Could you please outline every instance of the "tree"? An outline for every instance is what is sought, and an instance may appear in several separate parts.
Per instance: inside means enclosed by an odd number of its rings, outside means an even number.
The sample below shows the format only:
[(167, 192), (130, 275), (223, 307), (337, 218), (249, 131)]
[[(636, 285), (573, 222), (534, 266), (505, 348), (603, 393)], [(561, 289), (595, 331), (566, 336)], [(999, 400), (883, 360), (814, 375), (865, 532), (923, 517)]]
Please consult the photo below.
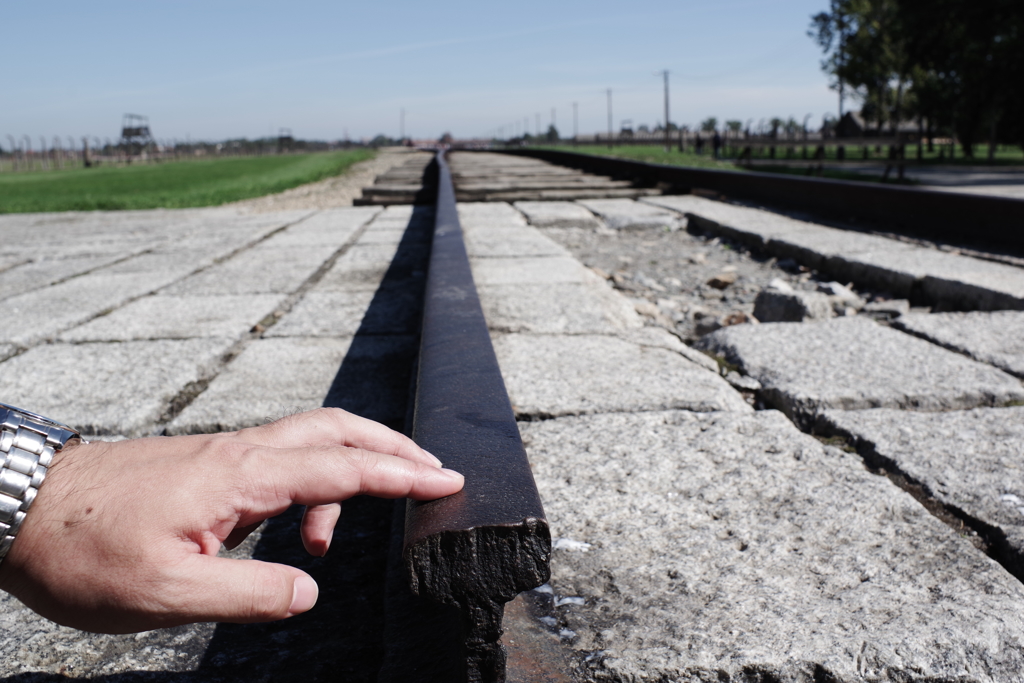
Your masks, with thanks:
[(557, 129), (554, 124), (549, 125), (549, 126), (545, 136), (548, 142), (557, 142), (559, 139), (559, 134)]
[(716, 117), (710, 117), (701, 122), (700, 127), (700, 131), (709, 133), (714, 132), (717, 128), (718, 122)]
[(740, 132), (743, 128), (743, 122), (739, 120), (729, 120), (725, 121), (726, 128), (731, 132), (736, 133)]

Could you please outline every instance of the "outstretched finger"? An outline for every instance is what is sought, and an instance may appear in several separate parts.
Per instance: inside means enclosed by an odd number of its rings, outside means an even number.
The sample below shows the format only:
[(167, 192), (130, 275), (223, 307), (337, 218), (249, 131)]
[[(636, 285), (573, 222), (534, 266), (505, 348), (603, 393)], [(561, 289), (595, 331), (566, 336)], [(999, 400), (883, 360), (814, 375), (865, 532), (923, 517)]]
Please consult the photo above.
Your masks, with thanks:
[(243, 524), (279, 514), (295, 503), (310, 506), (330, 505), (361, 494), (385, 498), (409, 497), (419, 500), (429, 500), (451, 495), (462, 489), (464, 480), (461, 474), (410, 460), (356, 448), (334, 447), (330, 448), (258, 449), (254, 456), (245, 460), (240, 469), (244, 508), (238, 507)]
[(291, 448), (308, 445), (317, 446), (346, 446), (365, 449), (438, 467), (442, 465), (436, 457), (419, 447), (409, 438), (379, 423), (336, 408), (322, 408), (287, 416), (267, 425), (242, 430), (236, 434), (249, 443), (280, 448)]

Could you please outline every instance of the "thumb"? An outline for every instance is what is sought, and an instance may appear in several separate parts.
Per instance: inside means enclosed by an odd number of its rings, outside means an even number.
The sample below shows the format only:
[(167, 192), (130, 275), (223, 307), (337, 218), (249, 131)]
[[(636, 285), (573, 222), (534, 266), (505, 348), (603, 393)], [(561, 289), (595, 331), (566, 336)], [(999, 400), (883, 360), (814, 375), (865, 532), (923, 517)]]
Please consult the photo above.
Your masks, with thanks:
[(247, 623), (271, 621), (294, 616), (312, 608), (318, 598), (318, 585), (308, 574), (291, 566), (254, 560), (244, 560), (195, 555), (190, 563), (189, 573), (192, 578), (183, 589), (182, 617), (189, 622), (218, 622)]

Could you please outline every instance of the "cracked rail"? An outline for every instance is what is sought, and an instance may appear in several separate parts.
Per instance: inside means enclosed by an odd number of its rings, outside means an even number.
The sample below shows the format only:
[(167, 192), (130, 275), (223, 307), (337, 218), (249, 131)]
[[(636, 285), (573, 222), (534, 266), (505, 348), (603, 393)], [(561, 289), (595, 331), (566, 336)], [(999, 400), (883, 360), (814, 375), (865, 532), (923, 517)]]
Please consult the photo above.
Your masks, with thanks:
[(413, 593), (458, 608), (461, 614), (466, 681), (489, 683), (505, 681), (505, 653), (499, 641), (505, 602), (549, 580), (551, 541), (546, 519), (499, 368), (476, 291), (460, 228), (451, 176), (442, 152), (437, 155), (439, 181), (435, 228), (425, 299), (412, 435), (417, 443), (466, 477), (462, 492), (436, 501), (408, 503), (403, 555)]

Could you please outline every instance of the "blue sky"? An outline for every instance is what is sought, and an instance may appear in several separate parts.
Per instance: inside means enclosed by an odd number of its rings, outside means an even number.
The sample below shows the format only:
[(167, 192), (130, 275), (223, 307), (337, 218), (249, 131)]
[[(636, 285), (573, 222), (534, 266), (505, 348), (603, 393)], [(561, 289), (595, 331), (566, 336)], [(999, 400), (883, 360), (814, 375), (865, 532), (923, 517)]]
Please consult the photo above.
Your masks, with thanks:
[(117, 137), (123, 112), (148, 114), (154, 134), (159, 139), (259, 137), (286, 126), (301, 138), (334, 139), (399, 133), (399, 109), (406, 109), (406, 132), (415, 137), (436, 137), (447, 130), (459, 137), (490, 135), (500, 126), (527, 119), (532, 133), (538, 112), (546, 129), (554, 107), (559, 131), (572, 134), (572, 102), (578, 102), (580, 133), (606, 130), (606, 87), (613, 90), (613, 120), (652, 125), (663, 119), (661, 69), (671, 70), (671, 120), (691, 125), (711, 115), (723, 120), (813, 115), (813, 123), (836, 108), (836, 97), (819, 68), (820, 52), (806, 33), (812, 14), (825, 8), (826, 0), (730, 0), (629, 3), (592, 0), (585, 2), (394, 2), (356, 3), (297, 0), (288, 3), (251, 1), (94, 2), (0, 2), (0, 145), (6, 146), (6, 134)]

